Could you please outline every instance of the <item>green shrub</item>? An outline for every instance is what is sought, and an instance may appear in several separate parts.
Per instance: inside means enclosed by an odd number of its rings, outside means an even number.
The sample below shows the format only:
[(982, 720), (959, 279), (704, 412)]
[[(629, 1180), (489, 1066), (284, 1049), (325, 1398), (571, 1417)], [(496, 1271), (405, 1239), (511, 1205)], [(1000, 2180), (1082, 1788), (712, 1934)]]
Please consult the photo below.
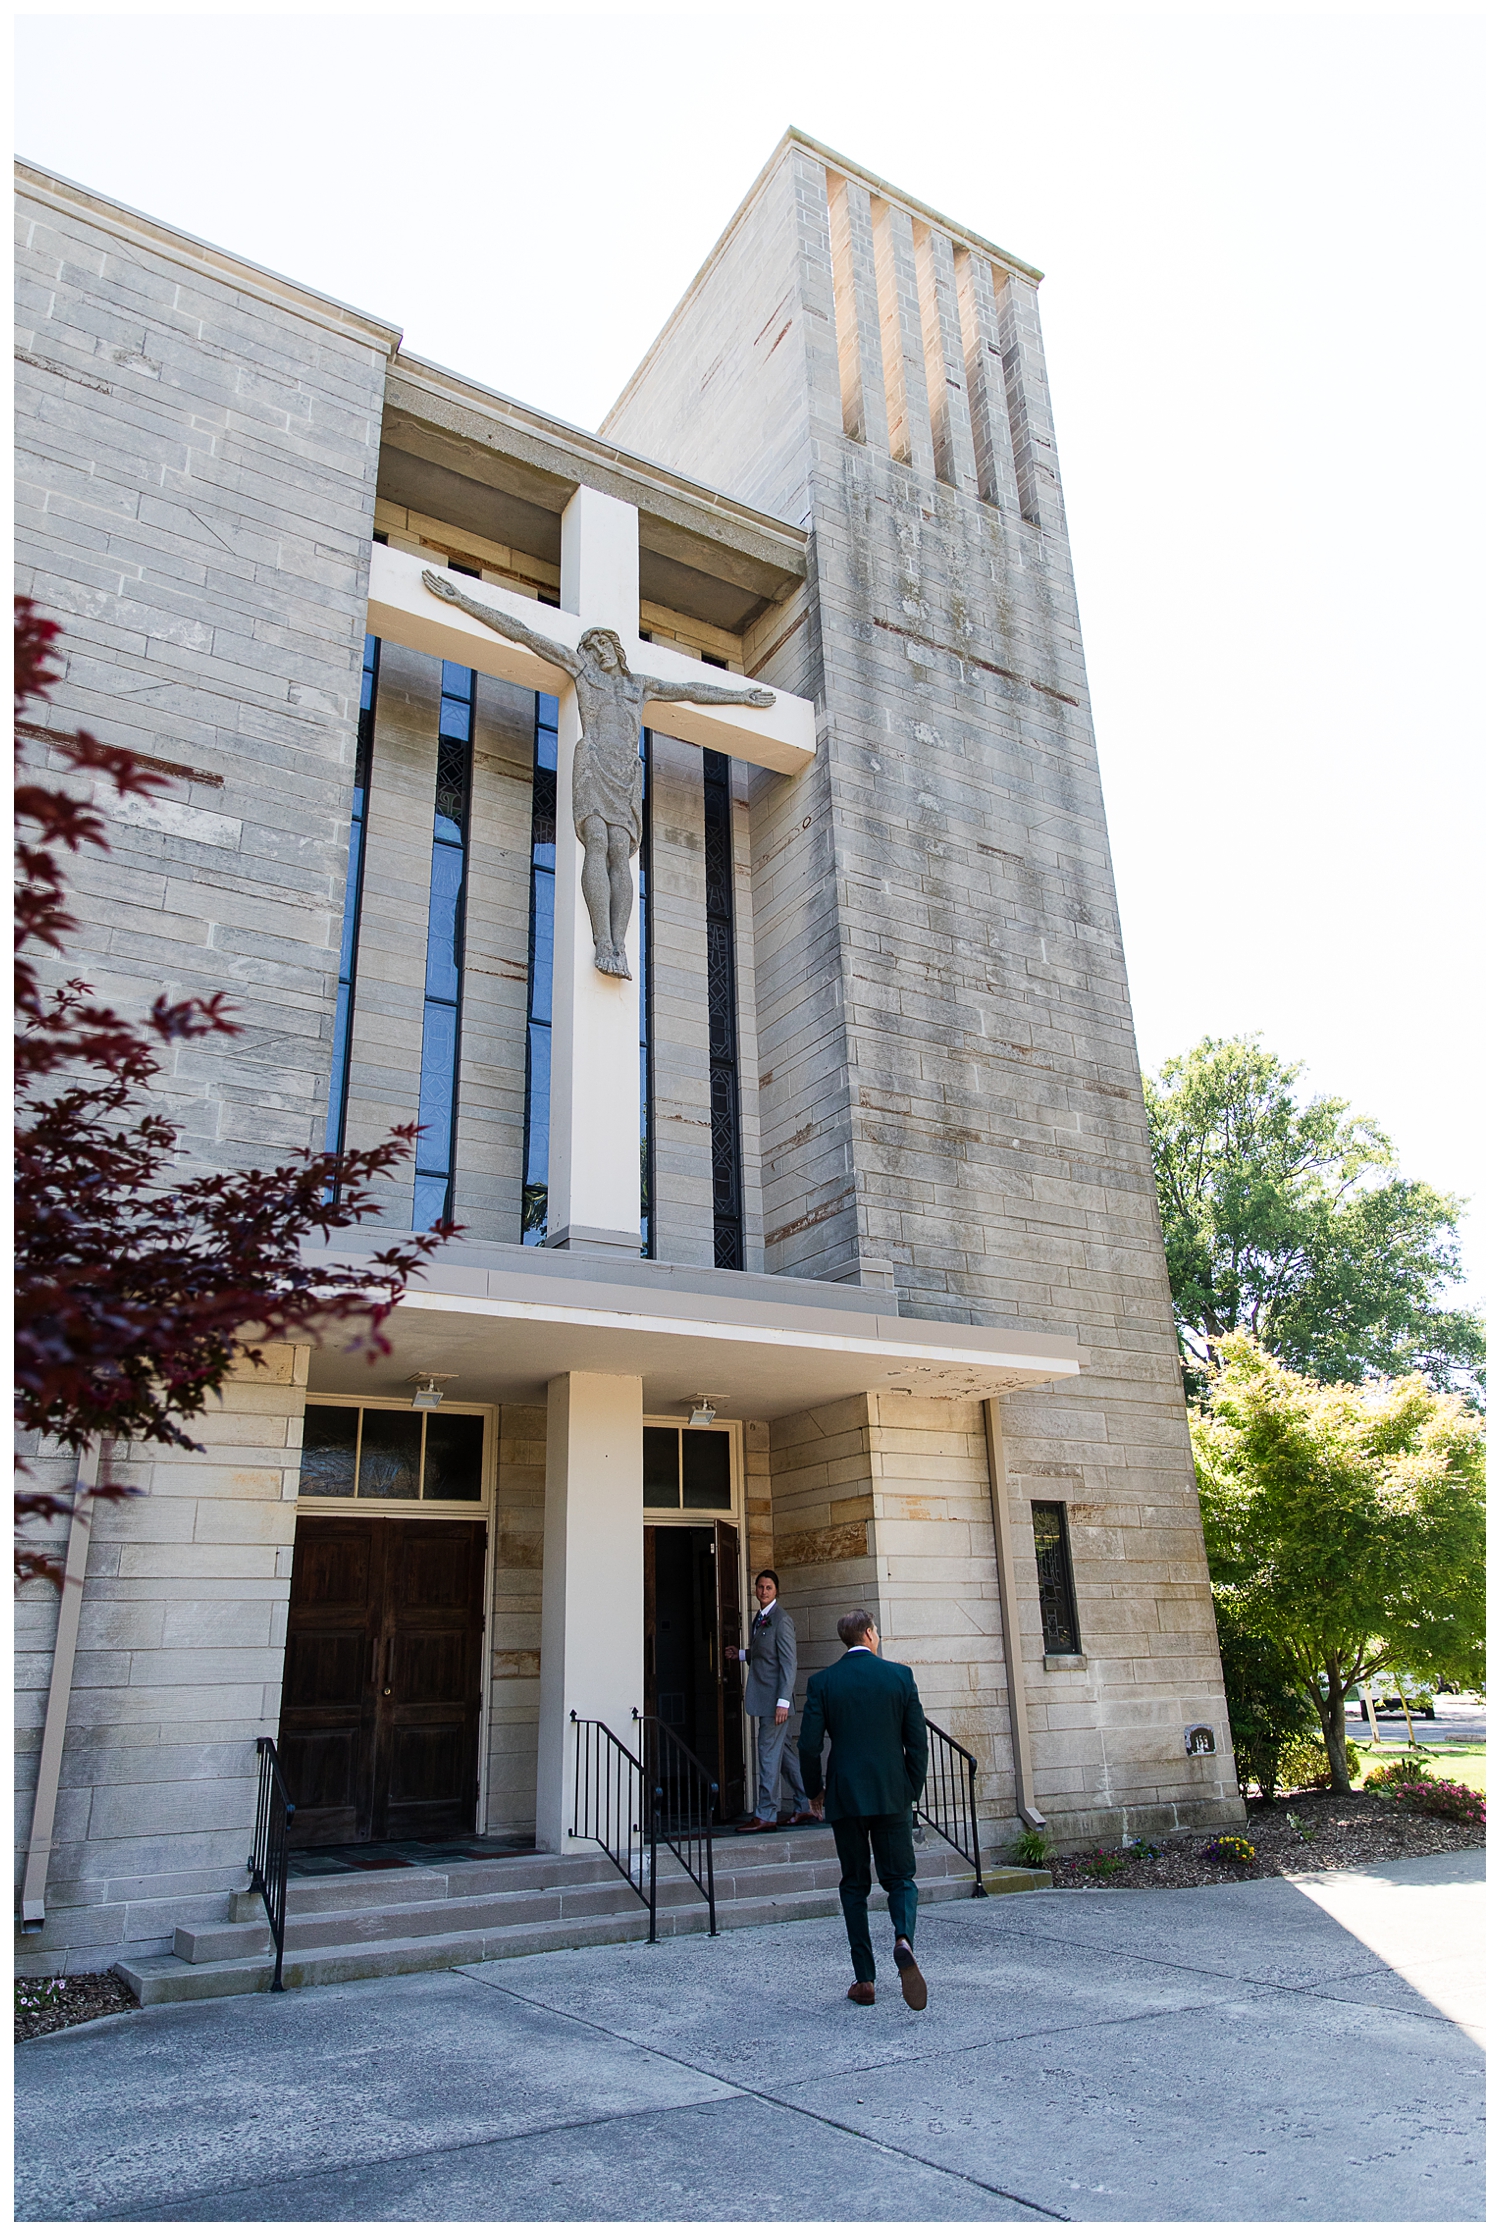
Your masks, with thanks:
[(1430, 1777), (1425, 1760), (1419, 1757), (1406, 1756), (1387, 1765), (1378, 1766), (1369, 1772), (1364, 1781), (1364, 1791), (1384, 1791), (1394, 1786), (1425, 1780)]
[[(1279, 1767), (1280, 1782), (1288, 1789), (1329, 1787), (1333, 1780), (1326, 1746), (1321, 1737), (1307, 1737), (1296, 1741), (1282, 1751)], [(1355, 1747), (1346, 1741), (1346, 1758), (1351, 1778), (1359, 1773), (1361, 1759)]]
[(1253, 1776), (1264, 1799), (1273, 1799), (1278, 1780), (1288, 1782), (1279, 1764), (1287, 1749), (1316, 1730), (1316, 1716), (1310, 1700), (1284, 1650), (1246, 1627), (1226, 1599), (1216, 1597), (1215, 1612), (1230, 1731), (1241, 1794), (1246, 1795)]
[(1013, 1859), (1019, 1864), (1035, 1868), (1046, 1865), (1051, 1852), (1051, 1844), (1044, 1831), (1031, 1827), (1024, 1827), (1016, 1842)]

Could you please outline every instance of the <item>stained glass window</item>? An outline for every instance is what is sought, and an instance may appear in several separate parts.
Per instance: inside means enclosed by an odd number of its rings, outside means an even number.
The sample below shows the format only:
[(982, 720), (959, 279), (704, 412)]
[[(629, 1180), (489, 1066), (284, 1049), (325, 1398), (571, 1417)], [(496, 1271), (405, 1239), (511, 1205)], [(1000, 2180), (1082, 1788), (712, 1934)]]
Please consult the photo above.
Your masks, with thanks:
[(366, 834), (380, 649), (379, 639), (369, 634), (365, 640), (340, 955), (325, 1146), (329, 1153), (341, 1153), (345, 1145), (349, 1089), (352, 1025), (362, 903)]
[(412, 1227), (421, 1230), (451, 1216), (461, 1041), (461, 1002), (475, 686), (475, 672), (445, 661), (442, 665), (428, 922), (418, 1120), (423, 1130), (418, 1141)]
[(733, 903), (732, 799), (728, 756), (706, 751), (703, 756), (708, 985), (708, 1016), (712, 1199), (715, 1267), (743, 1269), (744, 1248)]

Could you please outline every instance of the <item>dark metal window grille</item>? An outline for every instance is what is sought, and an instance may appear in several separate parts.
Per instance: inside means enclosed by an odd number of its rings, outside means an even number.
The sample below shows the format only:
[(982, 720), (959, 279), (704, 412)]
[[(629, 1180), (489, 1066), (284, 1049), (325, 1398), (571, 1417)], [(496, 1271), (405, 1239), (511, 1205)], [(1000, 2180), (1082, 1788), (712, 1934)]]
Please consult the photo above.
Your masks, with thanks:
[(729, 758), (721, 753), (703, 753), (710, 1091), (710, 1134), (715, 1267), (742, 1270), (744, 1253), (733, 904), (732, 806)]
[(534, 742), (526, 1071), (522, 1221), (521, 1242), (537, 1247), (546, 1241), (550, 1094), (551, 1018), (555, 902), (558, 699), (553, 695), (537, 694)]
[(338, 1155), (345, 1148), (352, 1039), (352, 1022), (358, 953), (380, 646), (378, 638), (367, 634), (365, 641), (337, 994), (333, 1038), (329, 1101), (324, 1150)]
[(1063, 1502), (1033, 1502), (1031, 1506), (1045, 1653), (1052, 1654), (1079, 1654), (1081, 1647), (1067, 1526), (1066, 1507)]
[(461, 1005), (476, 673), (446, 661), (442, 664), (418, 1118), (423, 1131), (418, 1141), (412, 1227), (419, 1230), (451, 1217), (461, 1048)]

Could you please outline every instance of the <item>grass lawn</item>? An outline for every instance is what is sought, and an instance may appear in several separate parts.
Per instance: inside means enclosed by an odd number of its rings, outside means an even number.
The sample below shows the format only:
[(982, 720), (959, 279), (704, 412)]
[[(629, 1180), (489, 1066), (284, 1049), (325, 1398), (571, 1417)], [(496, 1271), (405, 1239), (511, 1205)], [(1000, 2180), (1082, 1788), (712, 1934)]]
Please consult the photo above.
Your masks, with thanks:
[[(1486, 1793), (1486, 1753), (1483, 1745), (1471, 1743), (1449, 1747), (1426, 1747), (1419, 1736), (1418, 1751), (1425, 1759), (1429, 1775), (1451, 1780)], [(1361, 1761), (1361, 1771), (1354, 1784), (1361, 1787), (1368, 1772), (1410, 1754), (1410, 1748), (1404, 1744), (1399, 1747), (1389, 1744), (1376, 1748), (1363, 1744), (1351, 1734)]]

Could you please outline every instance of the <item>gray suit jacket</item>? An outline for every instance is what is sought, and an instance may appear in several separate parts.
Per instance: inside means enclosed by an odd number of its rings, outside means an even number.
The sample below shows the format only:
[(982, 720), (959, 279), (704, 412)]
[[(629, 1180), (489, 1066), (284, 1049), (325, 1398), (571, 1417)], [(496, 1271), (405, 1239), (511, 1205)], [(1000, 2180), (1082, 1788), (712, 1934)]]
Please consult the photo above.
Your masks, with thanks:
[(793, 1701), (797, 1666), (796, 1636), (792, 1619), (779, 1598), (773, 1607), (770, 1623), (757, 1628), (761, 1611), (757, 1607), (747, 1636), (745, 1669), (746, 1677), (744, 1702), (747, 1712), (756, 1717), (774, 1715), (779, 1700)]

